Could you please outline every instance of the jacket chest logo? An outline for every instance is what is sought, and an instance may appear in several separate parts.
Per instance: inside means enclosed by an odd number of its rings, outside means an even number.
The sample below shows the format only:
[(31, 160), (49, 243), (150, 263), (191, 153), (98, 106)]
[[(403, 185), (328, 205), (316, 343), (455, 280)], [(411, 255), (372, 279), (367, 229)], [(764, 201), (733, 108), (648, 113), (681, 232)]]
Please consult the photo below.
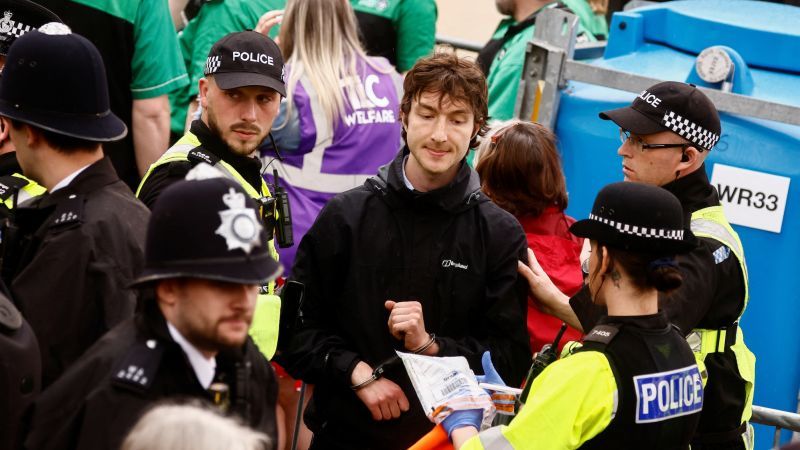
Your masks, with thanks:
[(462, 264), (449, 259), (446, 259), (442, 261), (442, 267), (445, 268), (454, 268), (463, 270), (467, 270), (468, 269), (468, 265)]

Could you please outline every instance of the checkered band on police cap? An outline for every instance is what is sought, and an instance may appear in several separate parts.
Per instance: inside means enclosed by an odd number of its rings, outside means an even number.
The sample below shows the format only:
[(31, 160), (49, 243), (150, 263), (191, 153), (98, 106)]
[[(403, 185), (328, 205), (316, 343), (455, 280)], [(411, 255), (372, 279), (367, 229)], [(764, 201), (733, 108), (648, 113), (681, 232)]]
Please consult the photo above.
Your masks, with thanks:
[(682, 82), (669, 81), (659, 83), (642, 91), (629, 106), (599, 113), (601, 118), (614, 121), (620, 128), (641, 136), (666, 131), (674, 132), (701, 150), (711, 150), (720, 139), (721, 123), (716, 108), (709, 98), (696, 86)]
[(683, 240), (684, 234), (684, 229), (651, 228), (623, 223), (592, 214), (590, 214), (588, 219), (594, 220), (613, 227), (617, 229), (619, 232), (646, 238), (654, 238), (678, 240), (678, 241)]
[(220, 56), (210, 56), (207, 58), (204, 70), (204, 74), (207, 75), (215, 73), (221, 65)]
[(28, 0), (2, 0), (0, 4), (0, 55), (6, 55), (11, 45), (15, 40), (45, 24), (52, 22), (61, 22), (57, 15), (42, 6)]
[(687, 140), (705, 149), (711, 149), (720, 139), (719, 135), (708, 130), (690, 120), (683, 117), (673, 111), (666, 111), (662, 120), (663, 125), (683, 137)]

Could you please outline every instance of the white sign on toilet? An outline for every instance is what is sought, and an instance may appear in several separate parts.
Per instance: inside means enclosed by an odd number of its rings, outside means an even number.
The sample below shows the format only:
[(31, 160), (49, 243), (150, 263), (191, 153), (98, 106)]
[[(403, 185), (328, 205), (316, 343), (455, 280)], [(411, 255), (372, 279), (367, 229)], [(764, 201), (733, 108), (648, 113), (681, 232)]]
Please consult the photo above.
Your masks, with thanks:
[(749, 170), (717, 163), (713, 165), (711, 183), (718, 190), (726, 215), (730, 223), (773, 232), (780, 233), (791, 179), (787, 177)]

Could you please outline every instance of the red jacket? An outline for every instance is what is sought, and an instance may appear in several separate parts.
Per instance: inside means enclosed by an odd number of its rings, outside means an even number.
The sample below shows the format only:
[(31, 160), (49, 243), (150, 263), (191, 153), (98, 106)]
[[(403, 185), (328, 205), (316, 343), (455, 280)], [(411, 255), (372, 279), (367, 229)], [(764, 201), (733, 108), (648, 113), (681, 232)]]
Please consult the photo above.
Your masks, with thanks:
[[(579, 258), (583, 240), (569, 233), (569, 226), (576, 221), (554, 207), (548, 207), (539, 217), (517, 217), (526, 234), (528, 245), (533, 251), (539, 263), (557, 287), (566, 295), (572, 296), (584, 285)], [(528, 297), (527, 325), (532, 351), (539, 352), (544, 344), (552, 342), (562, 323), (559, 319), (543, 313), (535, 303), (533, 299)], [(569, 326), (560, 343), (559, 350), (569, 340), (580, 340), (583, 334)]]

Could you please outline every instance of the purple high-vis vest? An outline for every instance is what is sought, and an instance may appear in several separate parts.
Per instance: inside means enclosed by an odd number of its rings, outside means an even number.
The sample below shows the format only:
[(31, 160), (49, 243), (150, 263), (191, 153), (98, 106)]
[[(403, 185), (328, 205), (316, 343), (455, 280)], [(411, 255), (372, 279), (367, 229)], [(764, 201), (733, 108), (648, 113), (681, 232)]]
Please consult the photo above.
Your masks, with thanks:
[[(362, 185), (367, 178), (376, 174), (379, 167), (391, 161), (401, 146), (401, 125), (399, 117), (399, 107), (402, 94), (402, 77), (395, 71), (384, 73), (361, 61), (359, 65), (359, 76), (341, 80), (347, 113), (333, 124), (327, 121), (311, 84), (305, 76), (301, 77), (293, 94), (294, 107), (299, 117), (300, 141), (298, 149), (281, 149), (283, 163), (274, 158), (274, 153), (262, 152), (263, 164), (272, 163), (265, 176), (272, 185), (272, 167), (277, 168), (281, 184), (287, 191), (291, 206), (294, 240), (293, 247), (278, 250), (286, 274), (290, 273), (297, 246), (316, 218), (325, 203), (336, 194)], [(375, 66), (392, 68), (384, 58), (369, 58)]]

